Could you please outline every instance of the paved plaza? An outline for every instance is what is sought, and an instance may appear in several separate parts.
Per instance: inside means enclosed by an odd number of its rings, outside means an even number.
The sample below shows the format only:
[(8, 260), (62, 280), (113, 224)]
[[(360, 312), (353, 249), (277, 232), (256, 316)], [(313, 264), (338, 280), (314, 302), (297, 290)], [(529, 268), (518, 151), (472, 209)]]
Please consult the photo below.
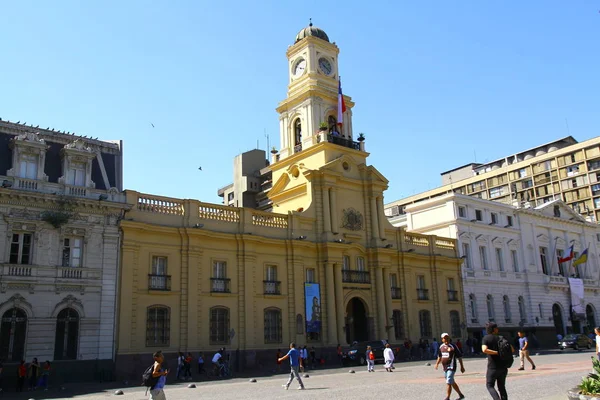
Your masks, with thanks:
[[(286, 392), (282, 386), (286, 381), (288, 375), (283, 374), (267, 377), (258, 377), (256, 383), (250, 383), (248, 378), (241, 378), (212, 382), (194, 382), (198, 387), (189, 389), (186, 382), (166, 386), (166, 395), (169, 400), (182, 400), (203, 398), (212, 399), (291, 399), (295, 398), (310, 399), (404, 399), (419, 400), (442, 399), (446, 396), (442, 370), (434, 371), (433, 364), (427, 367), (424, 362), (398, 363), (393, 373), (386, 373), (382, 365), (376, 365), (376, 373), (366, 373), (366, 367), (352, 368), (357, 372), (353, 374), (348, 372), (349, 368), (308, 371), (310, 377), (305, 379), (306, 391), (295, 390), (298, 385), (294, 382)], [(508, 392), (510, 400), (540, 399), (545, 400), (566, 399), (566, 390), (575, 386), (591, 369), (591, 357), (593, 352), (568, 352), (533, 357), (538, 366), (536, 370), (517, 371), (518, 359), (509, 372), (507, 383)], [(86, 391), (84, 386), (77, 388), (78, 395), (73, 387), (61, 392), (54, 390), (47, 392), (25, 393), (18, 397), (13, 393), (6, 393), (4, 398), (16, 398), (21, 399), (73, 398), (91, 400), (112, 398), (116, 400), (146, 400), (145, 391), (142, 387), (123, 387), (124, 395), (118, 397), (113, 394), (114, 388), (104, 390), (90, 386), (89, 390), (95, 392), (87, 394), (80, 394)], [(485, 384), (486, 361), (483, 357), (475, 359), (465, 359), (466, 373), (457, 375), (457, 381), (467, 399), (489, 399)]]

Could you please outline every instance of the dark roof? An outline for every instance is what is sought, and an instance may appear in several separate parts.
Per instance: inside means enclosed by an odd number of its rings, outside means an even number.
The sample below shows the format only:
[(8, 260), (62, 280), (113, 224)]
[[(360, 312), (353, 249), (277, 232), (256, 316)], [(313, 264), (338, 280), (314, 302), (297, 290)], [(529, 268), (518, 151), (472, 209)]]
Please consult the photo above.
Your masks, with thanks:
[(470, 166), (474, 169), (475, 168), (477, 168), (483, 164), (477, 163), (469, 163), (443, 172), (442, 171), (441, 175), (444, 175), (454, 171), (462, 169), (466, 167)]
[(309, 36), (316, 37), (329, 42), (328, 35), (321, 29), (317, 27), (313, 26), (312, 22), (306, 27), (299, 31), (296, 36), (295, 43), (296, 43), (305, 38)]

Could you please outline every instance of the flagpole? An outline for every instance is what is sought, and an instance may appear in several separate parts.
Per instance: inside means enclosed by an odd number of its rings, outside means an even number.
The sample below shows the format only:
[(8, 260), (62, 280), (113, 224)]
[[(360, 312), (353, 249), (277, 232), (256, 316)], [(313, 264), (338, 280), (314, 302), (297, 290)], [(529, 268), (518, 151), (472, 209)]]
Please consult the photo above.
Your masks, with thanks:
[(587, 262), (589, 258), (589, 250), (591, 243), (592, 242), (588, 242), (588, 248), (587, 246), (588, 252), (588, 253), (586, 257), (585, 266), (585, 273), (583, 279), (586, 279), (587, 275)]
[(552, 262), (550, 270), (550, 276), (553, 276), (554, 272), (553, 265), (554, 267), (554, 262), (555, 258), (558, 264), (558, 258), (556, 254), (556, 249), (557, 245), (556, 242), (559, 237), (558, 236), (554, 238), (554, 248), (551, 253), (552, 257)]

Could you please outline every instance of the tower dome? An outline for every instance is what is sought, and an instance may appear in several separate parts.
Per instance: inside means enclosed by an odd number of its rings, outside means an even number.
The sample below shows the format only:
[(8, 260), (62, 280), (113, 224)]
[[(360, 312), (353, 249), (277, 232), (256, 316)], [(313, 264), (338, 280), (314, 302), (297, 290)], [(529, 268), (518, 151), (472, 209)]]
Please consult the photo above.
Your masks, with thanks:
[(296, 36), (295, 43), (296, 43), (307, 37), (312, 36), (329, 42), (329, 39), (326, 33), (321, 29), (317, 27), (313, 26), (312, 22), (310, 22), (308, 27), (301, 29)]

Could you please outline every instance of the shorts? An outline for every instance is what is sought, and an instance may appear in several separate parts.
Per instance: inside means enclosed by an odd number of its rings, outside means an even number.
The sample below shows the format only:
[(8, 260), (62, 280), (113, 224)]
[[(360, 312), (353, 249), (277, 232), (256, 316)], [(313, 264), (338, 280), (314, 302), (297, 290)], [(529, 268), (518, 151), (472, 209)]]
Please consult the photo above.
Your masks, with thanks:
[(452, 385), (450, 384), (454, 384), (455, 382), (454, 378), (455, 372), (454, 370), (446, 370), (445, 373), (446, 383)]
[(160, 389), (153, 389), (149, 391), (150, 393), (150, 395), (149, 400), (166, 400), (166, 397), (163, 389), (162, 388)]

